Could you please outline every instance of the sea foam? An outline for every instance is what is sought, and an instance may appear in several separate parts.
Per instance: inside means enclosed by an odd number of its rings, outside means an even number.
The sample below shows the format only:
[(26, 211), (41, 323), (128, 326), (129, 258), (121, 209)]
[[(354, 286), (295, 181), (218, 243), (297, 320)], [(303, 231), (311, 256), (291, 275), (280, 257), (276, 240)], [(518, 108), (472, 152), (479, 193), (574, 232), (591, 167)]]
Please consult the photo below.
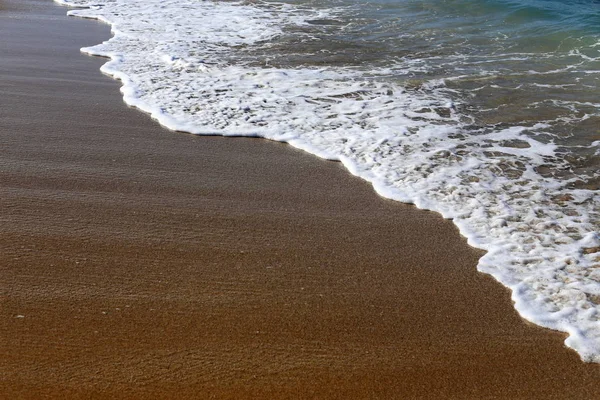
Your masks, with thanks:
[[(573, 186), (574, 178), (561, 179), (543, 172), (544, 168), (564, 169), (560, 146), (548, 136), (552, 120), (518, 125), (497, 124), (477, 125), (464, 107), (469, 96), (451, 95), (450, 79), (431, 79), (412, 86), (388, 78), (386, 68), (361, 69), (354, 66), (337, 65), (284, 67), (275, 61), (277, 53), (259, 60), (239, 56), (260, 50), (266, 52), (293, 26), (300, 27), (320, 18), (335, 20), (336, 14), (345, 10), (320, 9), (280, 3), (220, 2), (189, 0), (55, 0), (63, 4), (85, 8), (70, 10), (69, 15), (98, 19), (112, 25), (113, 38), (101, 44), (81, 50), (86, 53), (110, 58), (101, 71), (122, 81), (122, 92), (126, 103), (147, 112), (167, 128), (196, 134), (254, 136), (288, 143), (323, 158), (341, 161), (352, 173), (372, 183), (380, 195), (441, 213), (444, 217), (451, 218), (471, 245), (488, 251), (477, 267), (512, 290), (512, 298), (519, 313), (530, 322), (568, 333), (567, 345), (577, 351), (584, 361), (600, 362), (600, 264), (599, 205), (595, 190)], [(394, 68), (423, 68), (419, 60), (411, 59)], [(532, 71), (531, 75), (560, 73), (556, 71)], [(306, 38), (298, 34), (297, 41), (309, 40), (310, 29), (306, 29)], [(523, 54), (513, 53), (511, 62), (519, 62)], [(590, 113), (598, 113), (597, 105), (589, 105)]]

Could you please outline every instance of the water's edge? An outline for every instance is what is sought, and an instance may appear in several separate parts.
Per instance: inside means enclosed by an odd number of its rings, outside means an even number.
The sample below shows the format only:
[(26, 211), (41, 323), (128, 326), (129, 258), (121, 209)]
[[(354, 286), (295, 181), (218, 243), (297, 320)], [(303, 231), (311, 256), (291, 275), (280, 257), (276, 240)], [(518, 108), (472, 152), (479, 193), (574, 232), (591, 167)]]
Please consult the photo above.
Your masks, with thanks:
[[(466, 238), (469, 245), (487, 252), (480, 260), (477, 267), (478, 271), (489, 274), (511, 291), (511, 298), (518, 313), (525, 319), (537, 325), (554, 330), (565, 332), (568, 336), (565, 341), (566, 346), (578, 352), (583, 361), (592, 362), (600, 362), (597, 346), (593, 338), (589, 338), (578, 328), (566, 322), (557, 321), (556, 316), (543, 315), (543, 309), (535, 309), (522, 295), (524, 285), (520, 282), (509, 282), (505, 276), (489, 266), (494, 263), (494, 257), (493, 250), (484, 243), (476, 239), (476, 234), (467, 225), (445, 213), (443, 209), (435, 207), (435, 203), (431, 202), (424, 203), (410, 193), (406, 193), (386, 185), (367, 170), (360, 168), (354, 161), (347, 157), (326, 152), (315, 147), (297, 137), (281, 135), (277, 138), (267, 137), (255, 132), (240, 132), (233, 133), (228, 132), (216, 133), (222, 136), (255, 137), (287, 143), (296, 148), (324, 159), (341, 162), (346, 169), (353, 175), (361, 178), (372, 185), (377, 194), (385, 198), (414, 205), (421, 209), (436, 212), (449, 219), (458, 227), (460, 233)], [(191, 124), (184, 125), (179, 121), (136, 96), (136, 88), (129, 76), (118, 69), (120, 60), (118, 55), (106, 54), (95, 52), (92, 47), (80, 49), (85, 54), (103, 57), (109, 59), (101, 68), (102, 73), (122, 82), (120, 90), (126, 104), (148, 114), (161, 125), (169, 130), (200, 135), (215, 135), (215, 132), (207, 133), (200, 128)], [(112, 26), (112, 22), (101, 16), (86, 16), (86, 18), (95, 19)], [(67, 0), (52, 0), (64, 6), (73, 7)], [(116, 33), (112, 30), (113, 38)], [(74, 16), (79, 15), (68, 13)]]

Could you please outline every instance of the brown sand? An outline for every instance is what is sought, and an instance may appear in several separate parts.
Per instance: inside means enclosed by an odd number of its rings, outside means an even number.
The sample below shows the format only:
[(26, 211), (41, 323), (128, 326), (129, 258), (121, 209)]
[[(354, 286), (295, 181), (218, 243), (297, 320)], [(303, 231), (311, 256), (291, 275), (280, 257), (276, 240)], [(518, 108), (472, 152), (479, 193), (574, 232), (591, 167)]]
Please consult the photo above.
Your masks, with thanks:
[(339, 164), (320, 160), (285, 145), (262, 140), (197, 137), (165, 131), (143, 114), (122, 104), (117, 83), (97, 72), (103, 60), (80, 55), (78, 48), (108, 38), (108, 27), (97, 22), (64, 18), (66, 9), (42, 0), (0, 0), (0, 386), (0, 399), (39, 398), (355, 399), (468, 398), (600, 398), (600, 366), (581, 363), (576, 353), (563, 346), (564, 335), (527, 324), (513, 311), (508, 292), (491, 278), (475, 271), (480, 252), (468, 247), (451, 223), (438, 215), (379, 198), (366, 183), (350, 176)]

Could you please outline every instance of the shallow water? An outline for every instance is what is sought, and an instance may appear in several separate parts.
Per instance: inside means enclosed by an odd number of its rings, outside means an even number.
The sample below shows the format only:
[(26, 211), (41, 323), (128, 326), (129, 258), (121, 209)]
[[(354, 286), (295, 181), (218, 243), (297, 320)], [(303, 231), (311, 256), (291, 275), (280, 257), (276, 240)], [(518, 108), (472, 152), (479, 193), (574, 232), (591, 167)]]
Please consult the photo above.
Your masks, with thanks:
[(192, 0), (102, 0), (91, 3), (84, 0), (59, 1), (89, 8), (70, 11), (72, 15), (98, 18), (112, 24), (115, 37), (83, 52), (112, 58), (102, 71), (122, 80), (125, 101), (149, 113), (168, 128), (200, 134), (249, 135), (284, 141), (320, 156), (342, 161), (351, 172), (370, 181), (381, 195), (436, 211), (453, 220), (471, 244), (488, 251), (477, 266), (513, 290), (514, 304), (523, 317), (537, 324), (570, 333), (566, 343), (588, 361), (600, 362), (600, 245), (599, 228), (600, 100), (597, 89), (600, 78), (600, 2), (592, 1), (529, 0), (385, 1), (272, 1), (218, 2)]

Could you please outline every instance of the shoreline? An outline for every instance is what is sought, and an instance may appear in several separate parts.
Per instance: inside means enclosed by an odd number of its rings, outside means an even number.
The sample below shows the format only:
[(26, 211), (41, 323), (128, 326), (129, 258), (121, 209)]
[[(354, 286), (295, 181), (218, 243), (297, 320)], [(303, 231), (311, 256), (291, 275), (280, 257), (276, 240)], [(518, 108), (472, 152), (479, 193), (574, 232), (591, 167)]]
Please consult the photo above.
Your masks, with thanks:
[(368, 183), (352, 176), (338, 163), (330, 163), (279, 143), (252, 139), (191, 136), (169, 132), (141, 112), (123, 105), (117, 82), (97, 72), (104, 60), (83, 56), (78, 48), (105, 40), (109, 28), (102, 23), (65, 17), (66, 9), (49, 1), (23, 2), (18, 19), (4, 19), (3, 4), (19, 9), (19, 1), (0, 2), (5, 59), (0, 60), (0, 90), (12, 100), (2, 111), (2, 183), (1, 273), (6, 289), (2, 295), (1, 349), (3, 356), (0, 393), (13, 398), (65, 397), (132, 398), (148, 397), (281, 398), (597, 398), (600, 367), (580, 362), (576, 353), (562, 346), (565, 335), (527, 324), (512, 307), (507, 289), (474, 269), (481, 252), (469, 247), (452, 224), (436, 214), (378, 197)]
[[(454, 142), (450, 134), (439, 144), (425, 142), (411, 146), (411, 141), (381, 133), (377, 126), (353, 139), (354, 130), (373, 115), (379, 115), (378, 107), (370, 111), (366, 107), (355, 122), (332, 130), (327, 135), (311, 134), (300, 126), (290, 132), (286, 120), (275, 117), (292, 111), (271, 113), (270, 94), (245, 86), (255, 73), (261, 76), (262, 70), (229, 70), (228, 74), (219, 68), (208, 74), (195, 74), (192, 69), (184, 73), (187, 85), (178, 85), (176, 96), (171, 99), (167, 88), (165, 95), (167, 101), (152, 98), (170, 85), (151, 85), (149, 81), (180, 81), (170, 68), (152, 67), (143, 73), (122, 62), (121, 51), (125, 51), (128, 59), (144, 56), (110, 44), (130, 35), (116, 27), (120, 24), (118, 15), (90, 9), (80, 9), (67, 12), (72, 16), (97, 20), (110, 25), (113, 36), (110, 40), (80, 50), (85, 54), (108, 58), (100, 69), (103, 73), (121, 82), (124, 103), (145, 113), (169, 130), (203, 135), (235, 137), (257, 137), (289, 144), (293, 147), (327, 160), (338, 161), (352, 174), (369, 182), (381, 197), (415, 205), (421, 209), (437, 212), (454, 223), (470, 245), (487, 252), (479, 259), (477, 270), (488, 274), (510, 290), (514, 307), (523, 318), (539, 326), (567, 333), (565, 345), (574, 350), (587, 362), (598, 362), (594, 325), (587, 310), (595, 307), (593, 291), (584, 287), (595, 287), (594, 279), (588, 279), (585, 271), (595, 268), (591, 257), (585, 257), (587, 247), (593, 249), (598, 245), (591, 220), (567, 217), (563, 212), (565, 204), (555, 203), (554, 198), (570, 199), (570, 205), (587, 216), (586, 203), (594, 204), (592, 192), (574, 194), (564, 188), (556, 192), (536, 189), (536, 184), (554, 186), (542, 176), (511, 183), (499, 184), (505, 177), (491, 178), (485, 171), (498, 169), (493, 161), (485, 167), (472, 168), (472, 163), (479, 164), (486, 151), (481, 154), (475, 149), (474, 159), (459, 154), (464, 143)], [(287, 86), (286, 82), (275, 79), (274, 84), (264, 79), (268, 92), (277, 94), (275, 104), (308, 96), (316, 103), (329, 95), (326, 91), (317, 95), (306, 88), (292, 93), (278, 93), (278, 88)], [(415, 156), (431, 146), (445, 148), (458, 157), (442, 157), (440, 161)], [(518, 220), (531, 212), (518, 197), (505, 193), (525, 193), (541, 210), (535, 217), (527, 216), (526, 228)], [(225, 84), (234, 95), (225, 96), (225, 101), (207, 102), (204, 93)], [(537, 229), (550, 221), (568, 219), (551, 236)], [(210, 36), (213, 29), (209, 20), (199, 18), (194, 25), (207, 25), (208, 31), (199, 36), (192, 35), (187, 39), (203, 41), (202, 36)], [(572, 269), (561, 263), (565, 252), (571, 255), (579, 267)], [(189, 55), (179, 54), (176, 48), (165, 51), (177, 53), (192, 64), (206, 62)], [(230, 9), (203, 13), (203, 6), (196, 10), (203, 15), (237, 13)], [(554, 267), (566, 276), (551, 278), (543, 272)], [(318, 87), (321, 83), (338, 81), (335, 77), (319, 76), (315, 81)], [(326, 127), (343, 122), (329, 122), (331, 114), (318, 116)], [(242, 121), (262, 121), (263, 117), (270, 121), (265, 127)], [(530, 171), (536, 170), (538, 156), (532, 155)], [(495, 149), (500, 153), (508, 151), (499, 140)], [(401, 118), (395, 125), (401, 130), (408, 121)], [(144, 71), (144, 64), (153, 65), (152, 59), (136, 65)], [(351, 103), (333, 106), (340, 109), (356, 106)], [(251, 20), (252, 7), (248, 7), (244, 18)], [(361, 108), (381, 97), (377, 95), (362, 104)], [(529, 237), (515, 238), (524, 228)], [(392, 83), (392, 93), (405, 91)], [(252, 105), (241, 108), (234, 105), (239, 101)], [(384, 143), (397, 141), (389, 150)], [(218, 79), (204, 78), (225, 73)], [(505, 215), (506, 208), (511, 210), (512, 218)], [(158, 20), (157, 25), (162, 26), (168, 20)], [(340, 143), (353, 143), (356, 138), (360, 146)], [(343, 91), (354, 90), (343, 84)], [(311, 108), (308, 114), (316, 112), (318, 108)], [(569, 249), (564, 249), (565, 242), (571, 244)], [(198, 92), (203, 93), (201, 100), (196, 97)], [(179, 30), (175, 25), (166, 30)], [(399, 160), (394, 155), (407, 155)], [(151, 93), (148, 100), (142, 93)], [(140, 47), (146, 41), (140, 37)], [(169, 48), (168, 41), (160, 45)], [(282, 74), (294, 74), (294, 69)], [(574, 230), (580, 230), (580, 235), (574, 235)], [(252, 98), (257, 99), (259, 104), (252, 103)], [(401, 110), (392, 114), (403, 115)], [(534, 267), (523, 260), (535, 263)], [(155, 77), (148, 81), (148, 74)], [(530, 258), (535, 252), (536, 260)], [(487, 148), (485, 141), (480, 146)], [(540, 144), (530, 143), (535, 148)], [(402, 163), (407, 168), (398, 168)]]

